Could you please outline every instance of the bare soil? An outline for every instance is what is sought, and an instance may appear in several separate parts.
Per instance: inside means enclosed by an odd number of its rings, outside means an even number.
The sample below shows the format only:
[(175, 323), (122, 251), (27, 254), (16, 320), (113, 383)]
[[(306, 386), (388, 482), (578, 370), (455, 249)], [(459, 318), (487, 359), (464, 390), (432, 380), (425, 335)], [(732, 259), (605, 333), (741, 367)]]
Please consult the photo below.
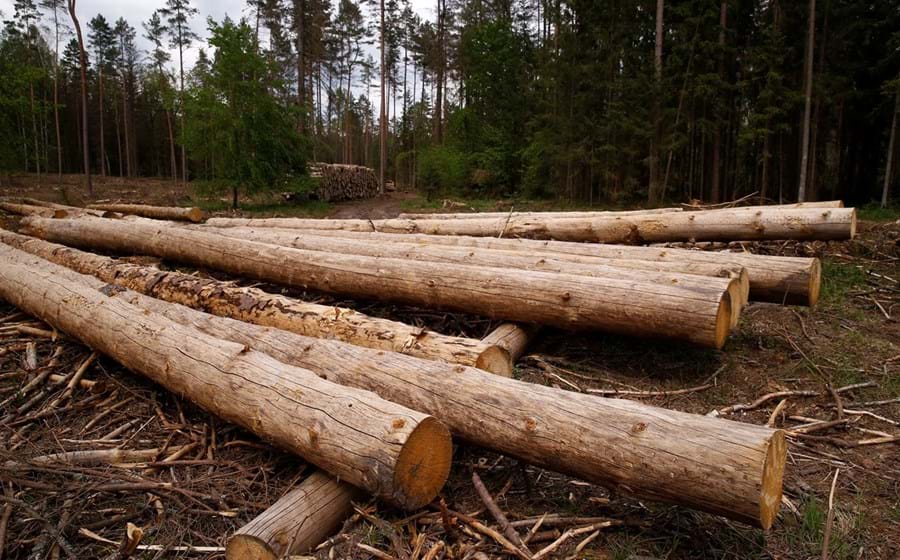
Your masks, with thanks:
[[(602, 531), (574, 557), (592, 559), (822, 558), (831, 486), (836, 475), (828, 558), (900, 559), (900, 443), (848, 446), (900, 431), (900, 402), (863, 404), (900, 398), (900, 222), (865, 222), (857, 239), (844, 243), (785, 243), (745, 244), (747, 250), (772, 254), (820, 256), (825, 262), (823, 299), (815, 309), (752, 303), (744, 313), (739, 329), (720, 352), (673, 343), (547, 329), (516, 368), (515, 377), (568, 390), (600, 389), (662, 392), (701, 386), (713, 379), (713, 387), (683, 394), (634, 397), (659, 406), (704, 414), (779, 391), (815, 390), (819, 397), (790, 397), (774, 424), (789, 430), (812, 419), (832, 420), (842, 406), (847, 423), (803, 437), (792, 437), (785, 486), (786, 504), (774, 528), (767, 533), (710, 515), (634, 499), (465, 444), (457, 445), (453, 472), (443, 495), (451, 510), (472, 513), (488, 525), (496, 526), (472, 486), (471, 472), (477, 472), (509, 518), (520, 519), (550, 513), (572, 516), (600, 516), (624, 523)], [(39, 371), (58, 348), (60, 359), (53, 369), (64, 375), (73, 371), (91, 352), (71, 339), (37, 337), (8, 329), (11, 324), (49, 328), (0, 303), (0, 466), (1, 500), (12, 505), (3, 558), (44, 558), (58, 541), (77, 558), (102, 558), (116, 550), (96, 537), (119, 542), (129, 521), (145, 529), (144, 544), (223, 546), (228, 535), (274, 501), (310, 469), (303, 462), (214, 417), (102, 357), (89, 368), (85, 377), (99, 383), (91, 390), (79, 389), (70, 401), (50, 410), (57, 387), (22, 411), (31, 398), (17, 393), (36, 372), (26, 371), (27, 345), (34, 343)], [(438, 515), (415, 518), (377, 503), (363, 503), (365, 513), (349, 520), (334, 546), (318, 552), (318, 558), (371, 558), (356, 543), (371, 545), (396, 558), (409, 557), (419, 534), (426, 550), (440, 538), (453, 545), (453, 558), (509, 558), (490, 538), (480, 543), (457, 526), (457, 541), (451, 541)], [(139, 449), (169, 447), (193, 443), (192, 451), (165, 468), (75, 467), (13, 469), (2, 462), (69, 450), (121, 447)], [(396, 318), (447, 333), (481, 337), (498, 323), (481, 318), (374, 302), (343, 300), (266, 285), (264, 289), (349, 306), (367, 313)], [(119, 182), (98, 180), (95, 197), (156, 204), (191, 203), (195, 196), (164, 181)], [(408, 208), (415, 196), (398, 192), (381, 200), (333, 205), (327, 213), (339, 217), (386, 218)], [(32, 196), (74, 204), (83, 203), (76, 181), (61, 191), (53, 185), (38, 186), (30, 179), (2, 189), (1, 196)], [(723, 415), (734, 420), (765, 425), (781, 399), (773, 399), (750, 411)], [(142, 557), (223, 558), (223, 553), (147, 552)], [(567, 558), (587, 533), (571, 539), (548, 557)], [(834, 397), (827, 389), (861, 385)], [(0, 216), (3, 227), (15, 227), (15, 217)], [(265, 214), (296, 214), (289, 208)], [(534, 552), (551, 542), (533, 543)]]

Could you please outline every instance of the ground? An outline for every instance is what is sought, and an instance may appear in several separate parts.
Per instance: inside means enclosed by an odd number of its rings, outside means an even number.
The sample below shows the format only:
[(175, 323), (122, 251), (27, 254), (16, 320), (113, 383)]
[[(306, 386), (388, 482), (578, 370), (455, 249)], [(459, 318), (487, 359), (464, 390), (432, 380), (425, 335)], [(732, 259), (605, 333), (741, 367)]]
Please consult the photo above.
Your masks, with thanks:
[[(573, 516), (598, 516), (625, 522), (601, 532), (576, 557), (593, 559), (770, 558), (797, 559), (822, 558), (830, 500), (833, 507), (828, 553), (834, 559), (900, 558), (900, 446), (897, 442), (847, 447), (849, 443), (900, 433), (900, 281), (900, 215), (869, 213), (858, 238), (846, 243), (786, 243), (746, 244), (746, 249), (763, 253), (818, 256), (825, 262), (823, 298), (815, 309), (754, 303), (744, 312), (739, 329), (721, 351), (698, 349), (676, 343), (546, 330), (516, 367), (515, 377), (572, 391), (596, 388), (662, 392), (708, 385), (712, 387), (682, 394), (632, 397), (663, 407), (704, 414), (779, 391), (807, 389), (820, 396), (790, 398), (774, 422), (787, 429), (803, 424), (802, 418), (834, 419), (838, 401), (846, 412), (847, 423), (791, 440), (785, 484), (787, 503), (773, 529), (766, 532), (703, 513), (633, 499), (464, 444), (457, 445), (451, 479), (442, 494), (452, 510), (472, 513), (484, 510), (470, 479), (474, 469), (509, 517), (517, 520), (549, 512)], [(13, 324), (47, 328), (0, 303), (0, 413), (7, 416), (0, 421), (0, 478), (12, 509), (4, 558), (44, 557), (58, 533), (79, 558), (105, 557), (116, 550), (95, 537), (119, 542), (129, 521), (145, 529), (144, 543), (219, 547), (230, 533), (275, 500), (308, 469), (300, 460), (267, 446), (252, 435), (224, 423), (102, 357), (89, 367), (85, 377), (99, 383), (90, 390), (78, 389), (72, 400), (52, 410), (53, 391), (37, 399), (20, 395), (29, 343), (35, 343), (38, 368), (46, 366), (58, 350), (55, 372), (71, 373), (91, 354), (75, 341), (22, 334)], [(429, 543), (448, 537), (433, 515), (410, 520), (405, 513), (374, 503), (360, 503), (367, 516), (352, 517), (334, 546), (318, 553), (321, 558), (369, 558), (355, 544), (362, 542), (402, 559), (418, 533)], [(3, 461), (67, 450), (116, 447), (139, 448), (192, 445), (184, 455), (162, 468), (38, 468), (23, 472), (3, 465)], [(385, 199), (339, 204), (278, 205), (277, 197), (250, 199), (242, 212), (255, 215), (302, 215), (380, 218), (406, 211), (441, 208), (443, 201), (426, 202), (411, 193), (395, 193)], [(481, 337), (498, 323), (476, 317), (369, 302), (340, 300), (341, 305), (426, 326), (445, 333)], [(169, 204), (197, 204), (224, 213), (224, 202), (202, 198), (166, 181), (123, 182), (99, 179), (94, 198)], [(2, 188), (2, 196), (32, 196), (74, 204), (84, 203), (77, 177), (67, 177), (68, 187), (37, 186), (33, 177)], [(739, 421), (765, 425), (781, 399), (772, 399), (747, 412), (725, 415)], [(478, 201), (467, 204), (481, 210), (555, 206), (525, 201)], [(566, 558), (585, 535), (572, 539), (550, 557)], [(491, 557), (505, 557), (489, 539), (480, 549)], [(476, 540), (460, 532), (456, 555)], [(164, 556), (222, 557), (222, 553), (168, 553)], [(288, 294), (330, 302), (339, 300), (288, 290)], [(864, 386), (831, 395), (826, 387)], [(15, 227), (15, 219), (0, 216), (5, 227)], [(492, 524), (489, 514), (479, 513), (476, 517)], [(535, 552), (550, 541), (532, 545)]]

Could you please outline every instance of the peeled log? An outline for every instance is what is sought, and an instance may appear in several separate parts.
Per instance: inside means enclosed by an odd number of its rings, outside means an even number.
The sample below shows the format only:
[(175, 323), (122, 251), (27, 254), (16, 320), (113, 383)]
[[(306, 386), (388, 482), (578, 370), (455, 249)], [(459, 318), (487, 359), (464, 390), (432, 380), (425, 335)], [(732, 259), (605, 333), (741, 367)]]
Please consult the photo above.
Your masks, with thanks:
[(509, 353), (511, 361), (514, 363), (525, 353), (528, 345), (535, 336), (539, 330), (539, 326), (527, 324), (523, 325), (507, 322), (500, 325), (485, 337), (481, 341), (504, 349)]
[(586, 218), (492, 218), (453, 220), (428, 219), (416, 220), (351, 220), (284, 218), (256, 219), (218, 218), (206, 222), (215, 226), (285, 227), (289, 228), (433, 234), (545, 239), (610, 243), (643, 243), (689, 241), (777, 240), (785, 239), (808, 240), (845, 240), (855, 236), (856, 212), (851, 208), (786, 208), (751, 207), (744, 208), (689, 212), (672, 212), (659, 214)]
[(719, 274), (712, 276), (653, 270), (646, 270), (653, 267), (632, 266), (594, 257), (531, 256), (521, 252), (490, 249), (476, 249), (413, 243), (382, 243), (360, 239), (349, 240), (280, 229), (262, 228), (255, 230), (247, 228), (209, 228), (203, 227), (201, 231), (214, 231), (225, 236), (307, 250), (385, 258), (392, 258), (527, 270), (630, 280), (681, 287), (703, 293), (719, 293), (728, 290), (732, 305), (731, 327), (737, 326), (741, 308), (746, 304), (749, 291), (749, 276), (741, 269), (718, 269)]
[(352, 501), (360, 496), (359, 490), (322, 472), (315, 472), (254, 519), (239, 529), (226, 543), (226, 560), (276, 560), (287, 556), (307, 553), (336, 531), (353, 510)]
[(444, 364), (395, 353), (378, 351), (332, 340), (316, 339), (211, 315), (128, 291), (108, 290), (102, 282), (47, 262), (45, 266), (66, 282), (102, 289), (115, 297), (217, 337), (233, 341), (315, 373), (331, 381), (376, 392), (379, 396), (435, 415), (455, 434), (473, 443), (543, 467), (646, 498), (678, 504), (726, 516), (768, 529), (780, 506), (786, 447), (782, 430), (664, 409), (622, 399), (606, 398), (527, 383), (490, 374), (474, 368)]
[(500, 375), (511, 376), (512, 364), (508, 351), (495, 345), (469, 338), (448, 336), (395, 321), (368, 316), (350, 309), (309, 303), (251, 288), (238, 287), (230, 283), (121, 262), (114, 259), (47, 242), (0, 229), (0, 241), (19, 249), (85, 274), (91, 274), (107, 282), (128, 288), (144, 294), (193, 307), (213, 314), (320, 338), (332, 338), (367, 347), (404, 353), (424, 358), (474, 366)]
[(24, 216), (33, 215), (51, 218), (64, 218), (68, 216), (67, 212), (63, 210), (25, 204), (20, 204), (8, 202), (0, 202), (0, 209), (10, 213)]
[(134, 204), (90, 204), (88, 208), (125, 214), (141, 216), (148, 218), (165, 220), (188, 221), (196, 223), (203, 221), (205, 214), (200, 208), (196, 207), (184, 208), (186, 207), (165, 207)]
[(0, 298), (41, 319), (172, 391), (189, 399), (210, 412), (242, 426), (347, 481), (404, 508), (418, 508), (432, 500), (443, 485), (449, 472), (452, 448), (447, 429), (434, 418), (384, 400), (367, 391), (348, 388), (323, 379), (308, 370), (283, 363), (244, 344), (222, 340), (107, 295), (81, 282), (62, 281), (58, 270), (62, 267), (0, 244)]
[(540, 212), (536, 211), (526, 212), (482, 212), (460, 213), (401, 213), (396, 217), (400, 219), (461, 219), (484, 218), (506, 218), (510, 217), (529, 218), (548, 218), (573, 217), (586, 218), (604, 216), (612, 216), (649, 215), (684, 211), (680, 208), (673, 207), (671, 208), (643, 209), (624, 211), (562, 211)]
[(70, 245), (155, 256), (220, 270), (236, 275), (339, 294), (469, 312), (513, 321), (541, 323), (565, 328), (598, 329), (629, 335), (673, 338), (721, 349), (729, 332), (732, 311), (730, 297), (726, 291), (713, 296), (684, 288), (626, 280), (396, 259), (334, 254), (291, 248), (226, 237), (202, 231), (147, 223), (89, 218), (62, 220), (29, 217), (22, 220), (25, 233)]
[[(560, 254), (598, 257), (623, 261), (647, 261), (668, 270), (699, 274), (708, 272), (694, 271), (695, 266), (705, 267), (714, 266), (713, 273), (721, 267), (743, 267), (749, 274), (750, 300), (814, 306), (819, 298), (821, 282), (821, 264), (818, 258), (769, 256), (740, 252), (716, 252), (671, 248), (645, 247), (521, 239), (500, 239), (484, 237), (448, 236), (409, 234), (364, 233), (342, 231), (331, 231), (327, 235), (333, 238), (363, 239), (375, 242), (412, 242), (437, 245), (445, 245), (523, 251), (533, 255), (551, 255)], [(321, 234), (317, 229), (306, 233)]]
[(63, 210), (69, 212), (69, 215), (81, 215), (86, 214), (101, 217), (105, 215), (105, 211), (62, 204), (31, 198), (23, 198), (22, 200), (25, 204)]

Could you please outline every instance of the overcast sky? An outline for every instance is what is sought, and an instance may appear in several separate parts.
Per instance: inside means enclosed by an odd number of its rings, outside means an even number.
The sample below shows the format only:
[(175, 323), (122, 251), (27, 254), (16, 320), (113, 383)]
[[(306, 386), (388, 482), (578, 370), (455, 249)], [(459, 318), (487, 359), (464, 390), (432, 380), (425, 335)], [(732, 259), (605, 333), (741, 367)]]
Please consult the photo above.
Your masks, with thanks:
[[(87, 31), (87, 22), (100, 12), (111, 24), (123, 16), (137, 31), (137, 45), (143, 51), (149, 50), (149, 42), (144, 38), (142, 23), (148, 20), (154, 11), (165, 4), (165, 0), (77, 0), (76, 10), (86, 40)], [(243, 16), (250, 18), (254, 14), (247, 6), (245, 0), (191, 0), (192, 5), (199, 10), (199, 14), (191, 20), (191, 25), (195, 32), (201, 37), (201, 41), (195, 43), (185, 55), (185, 70), (193, 65), (200, 47), (206, 46), (206, 39), (209, 35), (207, 27), (207, 18), (211, 17), (218, 22), (227, 15), (236, 20)], [(413, 9), (424, 19), (434, 19), (434, 9), (432, 0), (412, 0)], [(0, 12), (6, 20), (14, 15), (14, 0), (0, 0)], [(373, 88), (373, 107), (379, 103), (377, 88)], [(177, 64), (177, 51), (172, 51), (172, 61)], [(377, 59), (377, 51), (372, 47), (372, 55)], [(355, 89), (361, 90), (363, 86), (359, 83)], [(65, 23), (70, 24), (69, 19), (65, 17)], [(337, 4), (337, 0), (332, 0), (333, 5)], [(48, 24), (46, 19), (43, 24)]]

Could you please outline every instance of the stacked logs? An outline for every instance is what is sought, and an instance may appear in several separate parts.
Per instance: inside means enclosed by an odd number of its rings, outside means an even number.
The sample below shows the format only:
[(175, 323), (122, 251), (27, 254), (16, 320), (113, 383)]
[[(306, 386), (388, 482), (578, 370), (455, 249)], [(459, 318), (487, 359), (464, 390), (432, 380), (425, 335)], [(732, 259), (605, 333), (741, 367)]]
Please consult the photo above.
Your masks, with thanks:
[(318, 186), (316, 190), (316, 198), (325, 201), (336, 201), (370, 198), (379, 195), (379, 187), (377, 178), (373, 169), (358, 165), (317, 163), (310, 166), (310, 172), (311, 176), (318, 179)]

